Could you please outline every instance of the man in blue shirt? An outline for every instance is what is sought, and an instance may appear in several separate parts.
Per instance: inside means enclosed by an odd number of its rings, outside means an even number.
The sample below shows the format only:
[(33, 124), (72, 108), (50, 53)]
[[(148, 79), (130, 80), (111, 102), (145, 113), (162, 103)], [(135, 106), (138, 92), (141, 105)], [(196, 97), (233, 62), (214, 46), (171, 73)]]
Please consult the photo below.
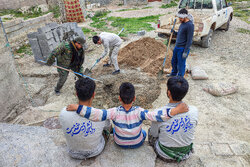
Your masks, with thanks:
[(188, 14), (188, 12), (186, 9), (182, 9), (178, 12), (177, 16), (179, 19), (181, 23), (181, 24), (177, 33), (173, 29), (170, 31), (174, 33), (174, 35), (177, 35), (176, 44), (173, 53), (172, 62), (171, 60), (172, 68), (172, 72), (166, 76), (168, 77), (177, 76), (177, 75), (183, 77), (185, 73), (186, 63), (186, 58), (187, 58), (190, 51), (190, 47), (192, 43), (192, 41), (194, 30), (193, 18), (192, 15)]

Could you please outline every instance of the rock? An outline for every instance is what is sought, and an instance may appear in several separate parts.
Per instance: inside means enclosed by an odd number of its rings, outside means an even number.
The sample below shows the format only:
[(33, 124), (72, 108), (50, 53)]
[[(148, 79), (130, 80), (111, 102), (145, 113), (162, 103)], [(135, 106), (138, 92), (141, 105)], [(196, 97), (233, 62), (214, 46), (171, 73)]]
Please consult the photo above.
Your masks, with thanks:
[(36, 8), (37, 11), (41, 10), (41, 12), (45, 13), (49, 11), (49, 9), (48, 5), (44, 4), (40, 4), (42, 5), (38, 5)]
[(155, 166), (156, 155), (151, 147), (146, 143), (138, 149), (122, 149), (115, 144), (112, 137), (111, 137), (104, 150), (100, 155), (95, 158), (91, 160), (86, 160), (81, 162), (81, 160), (76, 160), (69, 157), (66, 151), (66, 142), (63, 134), (61, 130), (51, 130), (41, 127), (35, 127), (19, 125), (4, 124), (0, 124), (1, 133), (0, 134), (0, 148), (1, 146), (0, 155), (1, 159), (0, 166), (17, 166), (21, 167), (23, 166), (27, 167), (40, 166), (47, 166), (60, 167), (73, 166), (110, 167), (131, 167), (129, 166), (138, 167), (151, 167)]
[(24, 6), (20, 9), (18, 10), (22, 12), (22, 13), (26, 13), (29, 12), (30, 6)]
[(206, 72), (198, 66), (195, 66), (191, 68), (191, 73), (193, 81), (194, 80), (207, 80), (208, 78), (208, 76)]
[(66, 142), (62, 133), (60, 130), (49, 130), (45, 128), (41, 127), (32, 127), (17, 125), (4, 124), (0, 124), (1, 133), (0, 136), (0, 146), (1, 148), (0, 153), (0, 157), (5, 157), (0, 160), (0, 166), (20, 166), (33, 167), (34, 165), (39, 166), (53, 166), (57, 167), (62, 166), (75, 166), (81, 162), (79, 160), (75, 160), (69, 157), (66, 151)]

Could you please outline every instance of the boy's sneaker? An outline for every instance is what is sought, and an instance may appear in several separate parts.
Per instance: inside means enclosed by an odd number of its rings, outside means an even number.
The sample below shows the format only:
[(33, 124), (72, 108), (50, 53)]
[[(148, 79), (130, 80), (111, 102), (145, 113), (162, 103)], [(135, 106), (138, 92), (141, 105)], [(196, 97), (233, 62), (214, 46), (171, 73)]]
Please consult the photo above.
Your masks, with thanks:
[(108, 63), (106, 64), (104, 64), (103, 67), (110, 67), (112, 65)]
[(117, 70), (113, 72), (112, 75), (115, 75), (120, 73), (120, 70)]
[(55, 91), (56, 96), (59, 96), (60, 95), (60, 91)]

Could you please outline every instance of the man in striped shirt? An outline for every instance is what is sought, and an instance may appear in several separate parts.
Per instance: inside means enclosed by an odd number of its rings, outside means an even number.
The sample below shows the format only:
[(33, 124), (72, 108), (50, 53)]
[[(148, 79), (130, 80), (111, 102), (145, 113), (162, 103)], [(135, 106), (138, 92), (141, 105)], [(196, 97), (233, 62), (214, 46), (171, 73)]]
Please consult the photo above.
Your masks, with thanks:
[(183, 103), (179, 104), (176, 108), (167, 108), (163, 110), (157, 110), (150, 112), (140, 107), (132, 106), (132, 105), (136, 98), (135, 95), (135, 91), (134, 86), (130, 83), (123, 83), (120, 87), (120, 94), (119, 99), (122, 105), (118, 107), (105, 110), (98, 109), (86, 106), (73, 104), (68, 106), (67, 110), (71, 110), (72, 111), (77, 110), (76, 112), (80, 115), (90, 120), (95, 121), (103, 121), (108, 119), (113, 120), (114, 126), (114, 140), (116, 144), (123, 148), (136, 148), (140, 147), (143, 143), (146, 137), (146, 132), (142, 128), (142, 123), (144, 120), (148, 120), (160, 122), (166, 121), (166, 120), (179, 113), (188, 112), (188, 107)]

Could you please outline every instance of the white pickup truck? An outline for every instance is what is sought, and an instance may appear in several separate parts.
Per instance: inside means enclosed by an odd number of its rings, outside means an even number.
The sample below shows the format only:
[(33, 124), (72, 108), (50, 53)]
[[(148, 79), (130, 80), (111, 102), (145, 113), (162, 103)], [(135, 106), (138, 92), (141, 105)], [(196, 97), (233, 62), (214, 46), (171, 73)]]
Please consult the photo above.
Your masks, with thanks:
[[(202, 47), (208, 48), (210, 46), (212, 38), (213, 32), (217, 29), (224, 29), (226, 32), (229, 28), (230, 22), (232, 20), (233, 14), (233, 8), (228, 6), (231, 6), (227, 4), (226, 0), (181, 0), (178, 5), (176, 12), (176, 13), (168, 14), (161, 16), (159, 21), (158, 22), (158, 28), (156, 31), (160, 37), (166, 37), (170, 36), (170, 32), (174, 22), (175, 16), (180, 9), (182, 8), (186, 8), (190, 14), (192, 14), (194, 18), (194, 28), (195, 26), (193, 41), (198, 42), (200, 43)], [(178, 29), (180, 25), (179, 19), (177, 17), (177, 22), (175, 27), (175, 31), (178, 31)]]

